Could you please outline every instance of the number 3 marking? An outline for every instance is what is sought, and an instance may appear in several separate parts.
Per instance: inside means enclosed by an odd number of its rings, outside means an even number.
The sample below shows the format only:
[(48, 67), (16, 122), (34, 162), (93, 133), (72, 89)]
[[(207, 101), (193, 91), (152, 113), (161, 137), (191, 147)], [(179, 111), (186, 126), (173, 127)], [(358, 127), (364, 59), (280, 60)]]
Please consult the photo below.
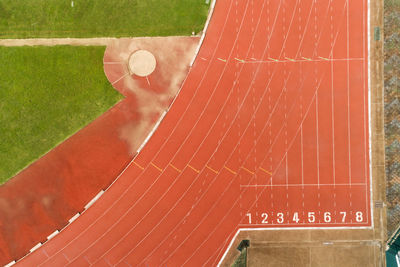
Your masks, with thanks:
[(284, 219), (283, 215), (284, 217), (283, 213), (277, 213), (278, 218), (277, 221), (279, 223), (283, 223)]

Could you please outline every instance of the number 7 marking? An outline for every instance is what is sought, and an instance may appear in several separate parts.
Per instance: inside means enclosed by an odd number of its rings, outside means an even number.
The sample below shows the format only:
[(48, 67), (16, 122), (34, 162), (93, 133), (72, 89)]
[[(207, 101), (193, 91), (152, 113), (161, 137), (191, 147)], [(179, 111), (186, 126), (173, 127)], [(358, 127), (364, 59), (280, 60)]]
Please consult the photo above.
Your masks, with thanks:
[(342, 216), (342, 221), (344, 224), (346, 216), (346, 212), (340, 212), (340, 213)]

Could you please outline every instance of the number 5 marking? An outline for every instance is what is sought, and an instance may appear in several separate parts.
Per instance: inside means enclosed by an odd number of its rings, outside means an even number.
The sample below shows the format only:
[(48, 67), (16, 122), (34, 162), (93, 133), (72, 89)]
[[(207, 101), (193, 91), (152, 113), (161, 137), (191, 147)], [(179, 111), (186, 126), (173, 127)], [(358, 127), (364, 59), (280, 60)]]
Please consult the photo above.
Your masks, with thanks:
[(315, 212), (308, 212), (308, 221), (311, 223), (315, 222)]

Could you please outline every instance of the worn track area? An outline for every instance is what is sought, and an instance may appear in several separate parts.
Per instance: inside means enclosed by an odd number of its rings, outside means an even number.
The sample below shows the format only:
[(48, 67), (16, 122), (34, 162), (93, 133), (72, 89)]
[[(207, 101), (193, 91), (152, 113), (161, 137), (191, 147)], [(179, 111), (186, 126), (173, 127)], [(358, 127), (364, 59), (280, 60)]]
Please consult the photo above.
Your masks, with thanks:
[(241, 228), (341, 227), (348, 228), (371, 227), (371, 200), (369, 122), (367, 0), (315, 1), (311, 0), (285, 1), (252, 0), (246, 1), (218, 0), (200, 50), (179, 94), (159, 126), (145, 146), (102, 197), (75, 221), (55, 237), (22, 260), (20, 265), (33, 266), (105, 266), (110, 265), (127, 266), (212, 266), (218, 264), (235, 234)]

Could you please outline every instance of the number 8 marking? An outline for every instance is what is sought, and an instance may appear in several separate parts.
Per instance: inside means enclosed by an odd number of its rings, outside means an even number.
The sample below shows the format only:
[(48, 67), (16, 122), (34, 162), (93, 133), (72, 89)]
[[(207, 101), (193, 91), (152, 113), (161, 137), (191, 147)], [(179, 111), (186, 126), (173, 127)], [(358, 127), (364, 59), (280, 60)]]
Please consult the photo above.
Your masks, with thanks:
[(363, 214), (360, 210), (359, 212), (356, 212), (356, 221), (358, 222), (362, 222), (363, 220)]

